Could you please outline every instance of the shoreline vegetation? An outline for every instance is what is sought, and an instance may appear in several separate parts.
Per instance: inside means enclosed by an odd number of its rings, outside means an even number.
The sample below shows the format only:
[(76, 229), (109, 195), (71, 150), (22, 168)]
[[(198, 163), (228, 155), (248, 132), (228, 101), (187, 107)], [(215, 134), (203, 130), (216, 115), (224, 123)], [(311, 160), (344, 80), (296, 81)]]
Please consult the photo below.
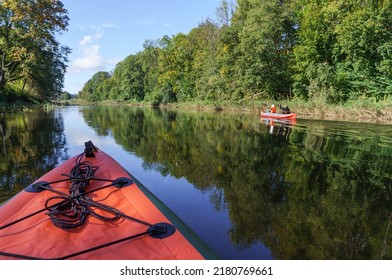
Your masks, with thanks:
[[(268, 101), (247, 102), (241, 103), (230, 102), (213, 104), (211, 103), (179, 103), (157, 106), (163, 108), (168, 108), (183, 109), (199, 111), (203, 111), (214, 110), (246, 112), (257, 114), (263, 109), (265, 109), (272, 104), (281, 105), (287, 104), (293, 113), (297, 113), (297, 118), (321, 120), (356, 122), (378, 123), (387, 124), (392, 124), (392, 102), (379, 102), (375, 104), (371, 104), (358, 102), (350, 102), (343, 104), (332, 105), (321, 102), (312, 101), (306, 102), (302, 100), (286, 102)], [(90, 103), (90, 105), (95, 104), (108, 104), (115, 105), (120, 103), (116, 101), (107, 101), (103, 102)], [(133, 106), (151, 106), (150, 104), (142, 103), (131, 103), (124, 103)], [(89, 104), (85, 101), (73, 103), (78, 105)]]
[[(265, 109), (272, 104), (281, 105), (287, 104), (292, 112), (297, 113), (297, 118), (321, 120), (359, 122), (392, 124), (392, 102), (388, 100), (386, 101), (380, 101), (372, 103), (368, 100), (358, 101), (353, 101), (342, 104), (326, 104), (323, 100), (318, 101), (312, 100), (313, 101), (294, 100), (290, 101), (256, 100), (258, 101), (230, 102), (219, 102), (215, 103), (209, 102), (194, 102), (172, 103), (164, 105), (155, 106), (161, 108), (168, 108), (183, 109), (199, 111), (207, 111), (211, 110), (222, 111), (230, 111), (247, 112), (257, 114), (263, 109)], [(153, 107), (152, 105), (144, 102), (122, 102), (106, 100), (107, 101), (91, 102), (80, 99), (72, 99), (65, 103), (68, 105), (78, 105), (83, 106), (90, 105), (118, 105), (123, 104), (131, 106), (136, 106)]]
[(49, 109), (59, 106), (98, 106), (102, 105), (111, 106), (125, 106), (154, 107), (172, 109), (183, 109), (197, 111), (220, 111), (243, 112), (253, 114), (258, 114), (260, 110), (265, 109), (272, 104), (281, 105), (287, 104), (293, 112), (297, 114), (297, 118), (302, 119), (341, 121), (386, 124), (392, 125), (392, 104), (390, 101), (371, 103), (367, 100), (363, 102), (348, 102), (344, 104), (337, 104), (333, 105), (322, 102), (297, 100), (286, 102), (273, 101), (269, 100), (250, 102), (223, 102), (217, 103), (207, 102), (177, 103), (155, 106), (145, 102), (121, 102), (113, 100), (109, 100), (96, 102), (87, 101), (82, 99), (71, 99), (52, 103), (40, 104), (40, 105), (28, 103), (0, 103), (0, 113), (11, 110), (17, 110), (28, 111), (37, 106)]

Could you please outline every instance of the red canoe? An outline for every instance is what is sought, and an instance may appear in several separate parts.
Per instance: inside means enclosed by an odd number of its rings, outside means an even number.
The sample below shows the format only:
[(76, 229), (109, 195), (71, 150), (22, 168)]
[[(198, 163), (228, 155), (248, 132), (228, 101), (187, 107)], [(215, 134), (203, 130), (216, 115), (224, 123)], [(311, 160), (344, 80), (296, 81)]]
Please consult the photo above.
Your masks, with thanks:
[(296, 119), (296, 115), (295, 113), (287, 114), (271, 113), (261, 112), (260, 115), (260, 117), (264, 118), (279, 119)]
[(95, 147), (91, 142), (87, 142), (85, 152), (68, 160), (43, 176), (0, 207), (0, 259), (102, 259), (106, 260), (133, 259), (143, 260), (152, 259), (197, 259), (216, 258), (214, 252), (170, 210), (111, 157)]

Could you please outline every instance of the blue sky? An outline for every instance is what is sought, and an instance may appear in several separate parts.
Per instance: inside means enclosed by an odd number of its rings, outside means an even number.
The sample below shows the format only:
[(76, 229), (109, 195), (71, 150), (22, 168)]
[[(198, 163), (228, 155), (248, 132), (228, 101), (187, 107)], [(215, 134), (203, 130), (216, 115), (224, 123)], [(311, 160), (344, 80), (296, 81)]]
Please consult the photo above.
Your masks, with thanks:
[(60, 43), (71, 48), (72, 52), (69, 56), (69, 61), (64, 83), (64, 90), (76, 95), (88, 79), (98, 71), (110, 71), (114, 69), (115, 65), (129, 55), (143, 50), (143, 43), (147, 40), (154, 40), (159, 39), (166, 35), (171, 36), (180, 33), (186, 34), (193, 28), (197, 27), (200, 23), (208, 18), (215, 19), (215, 10), (220, 6), (221, 0), (112, 0), (108, 1), (100, 0), (61, 0), (68, 11), (69, 20), (68, 31), (57, 37)]

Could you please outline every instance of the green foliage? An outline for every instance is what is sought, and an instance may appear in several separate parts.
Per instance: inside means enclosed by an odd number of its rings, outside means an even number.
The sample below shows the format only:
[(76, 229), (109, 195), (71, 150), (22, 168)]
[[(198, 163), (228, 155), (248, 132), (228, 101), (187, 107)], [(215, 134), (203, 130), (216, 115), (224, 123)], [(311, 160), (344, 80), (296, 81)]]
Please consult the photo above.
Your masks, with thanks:
[(53, 110), (35, 108), (30, 110), (23, 107), (19, 109), (15, 106), (10, 112), (3, 112), (0, 121), (0, 138), (2, 142), (0, 156), (0, 204), (5, 201), (41, 176), (55, 167), (62, 161), (68, 157), (66, 150), (66, 140), (63, 133), (64, 129), (63, 120), (62, 116)]
[(185, 100), (193, 100), (197, 99), (208, 100), (214, 99), (214, 94), (218, 91), (220, 87), (218, 83), (220, 78), (219, 67), (216, 57), (219, 55), (219, 45), (222, 29), (218, 27), (218, 25), (210, 20), (203, 21), (205, 22), (200, 23), (198, 27), (193, 29), (189, 34), (190, 40), (192, 45), (195, 49), (193, 55), (192, 63), (191, 67), (192, 71), (188, 76), (190, 81), (193, 81), (192, 88), (194, 92), (189, 94), (189, 97)]
[(368, 98), (372, 100), (386, 100), (392, 96), (392, 1), (357, 1), (329, 0), (325, 1), (311, 0), (288, 0), (282, 1), (236, 0), (236, 6), (231, 2), (224, 0), (216, 10), (217, 22), (210, 19), (205, 20), (187, 34), (180, 33), (171, 37), (165, 36), (158, 40), (145, 41), (144, 50), (128, 57), (117, 65), (110, 82), (105, 82), (105, 87), (96, 88), (97, 100), (111, 99), (120, 100), (146, 101), (156, 105), (163, 103), (207, 101), (218, 102), (245, 102), (249, 100), (265, 99), (278, 100), (296, 98), (321, 100), (333, 104), (343, 103), (360, 98)]
[(297, 9), (300, 26), (298, 33), (298, 43), (294, 49), (296, 59), (295, 70), (295, 82), (297, 94), (309, 99), (318, 92), (324, 94), (328, 102), (343, 102), (349, 99), (357, 99), (360, 95), (378, 100), (384, 99), (392, 93), (389, 85), (391, 80), (390, 71), (391, 67), (390, 60), (390, 47), (392, 40), (392, 31), (390, 23), (392, 12), (390, 1), (369, 1), (368, 6), (356, 1), (300, 1), (301, 7)]
[(293, 28), (293, 24), (286, 24), (291, 21), (290, 14), (290, 7), (277, 1), (256, 1), (242, 0), (238, 2), (240, 12), (233, 25), (240, 25), (237, 29), (239, 45), (234, 53), (238, 54), (238, 60), (234, 67), (240, 82), (244, 95), (247, 96), (258, 93), (265, 92), (275, 98), (284, 98), (288, 96), (290, 92), (291, 76), (290, 69), (291, 49), (293, 44), (292, 40)]
[(54, 36), (66, 30), (68, 23), (67, 11), (61, 1), (42, 0), (38, 1), (20, 0), (5, 0), (1, 2), (0, 11), (0, 88), (4, 90), (9, 83), (13, 87), (21, 80), (23, 84), (21, 91), (43, 99), (46, 99), (62, 91), (64, 75), (66, 68), (67, 56), (71, 50), (67, 47), (61, 46)]
[(103, 94), (105, 94), (104, 90), (102, 90), (106, 88), (108, 82), (106, 82), (110, 77), (109, 73), (104, 71), (100, 71), (93, 75), (93, 77), (87, 81), (83, 88), (79, 94), (79, 98), (88, 100), (89, 101), (98, 101)]
[(144, 99), (144, 74), (142, 66), (142, 63), (140, 59), (140, 55), (131, 55), (119, 63), (113, 73), (113, 77), (115, 86), (113, 95), (114, 99), (122, 101), (125, 100), (135, 100), (140, 101)]

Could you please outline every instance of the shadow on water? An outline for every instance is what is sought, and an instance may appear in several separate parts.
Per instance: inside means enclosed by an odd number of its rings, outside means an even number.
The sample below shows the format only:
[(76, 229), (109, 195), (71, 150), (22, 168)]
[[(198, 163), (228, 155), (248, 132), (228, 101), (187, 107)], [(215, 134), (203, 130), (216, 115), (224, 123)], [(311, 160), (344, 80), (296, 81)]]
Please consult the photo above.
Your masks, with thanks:
[[(169, 176), (189, 182), (197, 192), (206, 196), (216, 213), (224, 213), (229, 221), (229, 225), (220, 236), (208, 235), (207, 242), (225, 258), (236, 258), (236, 254), (224, 255), (225, 247), (218, 245), (220, 239), (228, 238), (237, 251), (249, 250), (249, 255), (240, 258), (309, 259), (392, 259), (392, 207), (391, 198), (392, 182), (390, 172), (392, 165), (392, 126), (325, 121), (298, 120), (294, 123), (271, 123), (249, 114), (168, 110), (147, 108), (98, 106), (79, 108), (84, 120), (101, 137), (111, 137), (126, 151), (140, 158), (146, 173), (153, 171), (159, 173), (165, 181)], [(26, 185), (68, 156), (61, 120), (67, 115), (53, 111), (3, 116), (0, 122), (1, 152), (0, 178), (1, 186), (0, 193), (2, 201), (15, 190), (13, 186)], [(201, 209), (194, 209), (193, 217), (201, 224), (208, 214)], [(221, 225), (219, 220), (202, 230), (210, 230)], [(268, 254), (256, 252), (250, 248), (259, 249), (261, 243)], [(41, 133), (33, 133), (42, 128), (46, 129)]]

